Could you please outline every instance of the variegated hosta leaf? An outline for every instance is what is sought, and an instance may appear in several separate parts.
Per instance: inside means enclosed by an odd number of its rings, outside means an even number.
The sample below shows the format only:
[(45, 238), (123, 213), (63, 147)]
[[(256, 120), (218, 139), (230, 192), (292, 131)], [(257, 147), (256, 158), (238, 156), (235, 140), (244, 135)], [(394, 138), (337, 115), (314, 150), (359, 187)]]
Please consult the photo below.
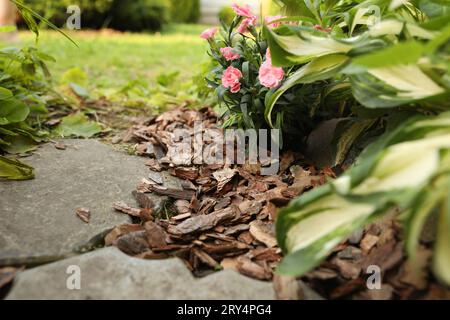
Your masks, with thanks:
[(431, 79), (416, 65), (399, 65), (386, 68), (372, 69), (366, 73), (350, 75), (353, 93), (357, 101), (368, 108), (387, 108), (394, 107), (411, 103), (435, 99), (444, 106), (448, 98), (448, 91), (438, 85)]
[(312, 60), (326, 55), (349, 52), (354, 46), (335, 40), (328, 36), (317, 36), (305, 31), (298, 31), (298, 34), (286, 35), (279, 35), (266, 27), (264, 29), (265, 35), (268, 40), (271, 50), (273, 64), (281, 66), (292, 65), (306, 63)]
[(450, 184), (447, 184), (447, 194), (444, 201), (441, 204), (437, 229), (437, 237), (434, 250), (433, 270), (438, 279), (444, 283), (450, 285), (450, 191)]
[(388, 85), (398, 90), (397, 96), (402, 99), (409, 100), (418, 100), (438, 95), (446, 91), (438, 85), (432, 80), (416, 65), (399, 65), (386, 68), (372, 69), (367, 72), (386, 83)]
[[(450, 113), (444, 113), (437, 117), (431, 118), (420, 117), (411, 119), (391, 133), (387, 134), (366, 151), (355, 167), (342, 177), (297, 199), (287, 208), (280, 212), (277, 223), (277, 230), (279, 243), (287, 255), (280, 267), (279, 271), (293, 275), (300, 275), (310, 270), (321, 262), (335, 246), (353, 231), (396, 207), (407, 213), (407, 247), (409, 252), (415, 248), (420, 231), (426, 218), (435, 207), (448, 200), (450, 187), (450, 127), (445, 125), (450, 118)], [(442, 281), (450, 284), (450, 223), (449, 208), (445, 202), (441, 211), (439, 231), (434, 264), (434, 270)]]
[(409, 32), (411, 36), (423, 39), (432, 39), (436, 34), (436, 33), (425, 29), (415, 24), (411, 23), (405, 23), (405, 22), (393, 19), (386, 19), (381, 21), (370, 28), (369, 35), (374, 38), (389, 35), (399, 35), (405, 28)]
[(371, 119), (365, 120), (352, 123), (340, 136), (337, 145), (335, 160), (335, 165), (341, 164), (344, 162), (347, 155), (353, 144), (360, 135), (367, 130), (372, 126), (373, 126), (376, 121), (377, 120)]

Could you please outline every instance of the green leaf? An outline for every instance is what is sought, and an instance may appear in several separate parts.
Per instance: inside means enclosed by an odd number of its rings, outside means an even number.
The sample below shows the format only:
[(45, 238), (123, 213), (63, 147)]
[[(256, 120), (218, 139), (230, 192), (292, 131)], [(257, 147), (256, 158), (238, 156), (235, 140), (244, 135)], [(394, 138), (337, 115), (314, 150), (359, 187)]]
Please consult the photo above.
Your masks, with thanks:
[(0, 156), (0, 179), (15, 180), (26, 180), (33, 179), (34, 175), (33, 168), (19, 161)]
[(6, 100), (0, 101), (0, 125), (3, 125), (11, 123), (15, 123), (23, 121), (28, 117), (30, 110), (28, 106), (24, 103), (19, 100), (14, 98), (11, 98)]
[(3, 87), (0, 87), (0, 101), (5, 100), (7, 100), (13, 98), (13, 95), (12, 91)]
[(271, 50), (272, 61), (274, 65), (282, 66), (306, 63), (319, 57), (337, 53), (348, 53), (353, 47), (351, 45), (339, 42), (328, 36), (319, 37), (305, 31), (298, 31), (298, 34), (290, 35), (278, 35), (268, 28), (264, 27), (264, 31), (269, 43)]
[(65, 37), (77, 47), (78, 47), (77, 43), (66, 33), (44, 17), (37, 13), (32, 9), (28, 6), (24, 4), (21, 0), (9, 0), (12, 2), (21, 10), (22, 15), (26, 20), (30, 29), (38, 35), (39, 33), (37, 25), (33, 18), (36, 18), (42, 21), (52, 29), (60, 33)]
[(354, 122), (340, 135), (338, 140), (335, 159), (335, 166), (343, 163), (349, 151), (356, 140), (359, 136), (371, 127), (378, 120), (374, 119), (365, 120)]
[[(448, 192), (446, 198), (442, 204), (440, 210), (439, 219), (437, 229), (437, 236), (434, 251), (433, 266), (433, 270), (438, 279), (444, 283), (450, 286), (450, 195)], [(447, 193), (449, 189), (450, 185), (447, 185)]]
[(5, 141), (9, 143), (8, 145), (3, 147), (2, 149), (7, 152), (11, 154), (24, 154), (28, 153), (37, 149), (37, 144), (34, 140), (29, 137), (22, 135), (18, 135), (14, 137), (5, 138)]
[(82, 69), (78, 68), (74, 68), (67, 70), (62, 76), (60, 82), (62, 84), (69, 85), (72, 83), (74, 83), (80, 86), (87, 86), (88, 82), (88, 77), (87, 75)]
[(88, 138), (93, 136), (98, 133), (102, 131), (101, 125), (96, 122), (90, 121), (87, 116), (80, 112), (80, 113), (75, 114), (64, 117), (61, 122), (56, 129), (55, 132), (60, 135), (64, 137), (68, 137), (72, 136)]
[(354, 71), (355, 69), (359, 72), (365, 71), (369, 69), (383, 68), (398, 65), (412, 64), (417, 62), (421, 58), (424, 53), (425, 49), (423, 45), (416, 41), (410, 41), (408, 42), (403, 42), (387, 48), (378, 51), (354, 58), (350, 66), (343, 71), (349, 74), (349, 69)]
[(336, 195), (330, 195), (303, 207), (298, 211), (281, 211), (279, 215), (289, 214), (292, 221), (283, 243), (289, 253), (279, 267), (278, 271), (287, 275), (297, 276), (309, 271), (325, 259), (332, 249), (342, 241), (348, 234), (364, 225), (369, 220), (370, 216), (376, 212), (376, 207), (369, 203), (353, 203), (343, 198)]
[(339, 54), (335, 54), (321, 57), (304, 66), (294, 73), (285, 81), (281, 87), (275, 90), (271, 90), (269, 94), (266, 95), (265, 102), (265, 117), (270, 126), (273, 127), (272, 112), (279, 98), (288, 90), (298, 84), (310, 83), (330, 78), (335, 75), (338, 71), (344, 67), (348, 60), (347, 56)]
[(368, 108), (388, 108), (407, 104), (433, 98), (445, 94), (445, 90), (436, 83), (416, 65), (400, 65), (383, 68), (371, 69), (366, 73), (350, 75), (353, 93), (358, 102)]

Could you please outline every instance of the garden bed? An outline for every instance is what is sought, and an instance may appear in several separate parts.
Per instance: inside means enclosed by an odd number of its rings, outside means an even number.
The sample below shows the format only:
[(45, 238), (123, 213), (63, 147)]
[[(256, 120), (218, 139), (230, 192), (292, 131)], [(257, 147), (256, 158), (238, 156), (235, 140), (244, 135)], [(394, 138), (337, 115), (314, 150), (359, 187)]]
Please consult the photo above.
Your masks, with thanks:
[[(136, 125), (123, 135), (122, 142), (134, 143), (139, 154), (148, 158), (149, 176), (145, 177), (133, 193), (141, 208), (134, 208), (123, 202), (114, 203), (114, 209), (134, 217), (136, 223), (116, 227), (106, 238), (106, 245), (114, 245), (126, 253), (144, 259), (162, 259), (174, 256), (180, 257), (195, 276), (203, 276), (220, 269), (232, 269), (255, 279), (275, 282), (280, 297), (285, 297), (290, 283), (296, 283), (294, 278), (281, 278), (274, 272), (282, 258), (282, 253), (277, 244), (274, 227), (278, 209), (288, 204), (290, 200), (320, 185), (342, 173), (342, 168), (317, 168), (302, 155), (291, 151), (283, 151), (280, 160), (280, 169), (278, 175), (260, 176), (261, 164), (227, 165), (193, 165), (190, 158), (179, 152), (179, 140), (175, 139), (177, 130), (184, 129), (194, 137), (194, 123), (201, 121), (204, 129), (222, 132), (216, 116), (209, 108), (199, 110), (175, 109)], [(422, 235), (419, 256), (420, 265), (412, 265), (406, 258), (403, 250), (401, 226), (395, 222), (392, 214), (355, 233), (336, 247), (328, 259), (317, 268), (300, 278), (322, 296), (332, 299), (447, 299), (450, 292), (436, 282), (428, 271), (431, 255), (430, 247), (434, 239), (432, 220)], [(170, 197), (164, 208), (155, 208), (148, 194)], [(181, 183), (179, 187), (167, 187), (163, 185), (165, 173), (180, 179)], [(375, 290), (369, 289), (370, 283), (375, 286)], [(377, 280), (377, 271), (381, 272)]]

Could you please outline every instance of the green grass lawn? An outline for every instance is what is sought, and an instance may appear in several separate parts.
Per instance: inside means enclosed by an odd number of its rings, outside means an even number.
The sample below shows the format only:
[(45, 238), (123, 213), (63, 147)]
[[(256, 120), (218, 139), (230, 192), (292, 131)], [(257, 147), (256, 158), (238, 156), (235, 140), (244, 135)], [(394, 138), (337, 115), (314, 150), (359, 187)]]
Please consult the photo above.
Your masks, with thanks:
[[(170, 25), (163, 32), (154, 34), (144, 33), (140, 34), (128, 33), (120, 33), (108, 30), (103, 32), (89, 31), (80, 31), (70, 32), (70, 36), (77, 42), (79, 49), (60, 34), (52, 31), (43, 31), (39, 39), (38, 45), (42, 51), (51, 55), (56, 59), (57, 63), (51, 63), (49, 67), (56, 81), (60, 79), (64, 72), (73, 68), (81, 68), (88, 76), (89, 81), (88, 89), (93, 90), (97, 89), (101, 91), (115, 90), (134, 80), (141, 80), (153, 84), (157, 75), (174, 71), (179, 71), (180, 75), (177, 81), (186, 81), (199, 70), (199, 65), (208, 59), (206, 53), (207, 45), (205, 41), (199, 38), (199, 34), (206, 27), (199, 25)], [(25, 31), (20, 34), (23, 44), (33, 44), (35, 35)]]

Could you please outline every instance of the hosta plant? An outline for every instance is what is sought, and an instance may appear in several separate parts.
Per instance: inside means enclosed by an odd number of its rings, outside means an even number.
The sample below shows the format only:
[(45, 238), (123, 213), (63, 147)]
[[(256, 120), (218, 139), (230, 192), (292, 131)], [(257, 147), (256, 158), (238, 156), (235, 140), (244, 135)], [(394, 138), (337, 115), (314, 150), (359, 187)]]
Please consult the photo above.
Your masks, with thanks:
[(449, 62), (450, 44), (449, 4), (444, 1), (393, 1), (383, 0), (361, 1), (308, 1), (280, 0), (285, 6), (285, 10), (296, 15), (285, 20), (299, 20), (299, 25), (283, 25), (276, 29), (264, 28), (274, 65), (300, 67), (279, 87), (268, 93), (265, 103), (265, 115), (268, 122), (273, 122), (273, 115), (279, 107), (279, 102), (290, 88), (317, 80), (308, 78), (310, 69), (319, 66), (329, 72), (321, 80), (329, 83), (331, 92), (346, 88), (359, 105), (351, 109), (349, 116), (355, 125), (337, 136), (335, 141), (346, 146), (370, 127), (361, 124), (368, 120), (387, 123), (387, 132), (367, 148), (350, 170), (338, 179), (302, 196), (280, 212), (277, 224), (278, 241), (287, 255), (279, 270), (294, 275), (304, 274), (325, 259), (335, 246), (356, 230), (389, 212), (399, 211), (404, 222), (406, 249), (411, 259), (415, 259), (415, 250), (418, 246), (421, 229), (430, 215), (437, 215), (439, 219), (433, 266), (436, 275), (442, 282), (450, 284), (450, 212), (448, 204), (450, 185), (450, 116), (449, 112), (450, 82)]
[(396, 210), (401, 213), (405, 223), (406, 248), (410, 258), (414, 259), (422, 228), (430, 215), (437, 215), (439, 220), (435, 247), (433, 268), (440, 280), (450, 284), (450, 133), (450, 113), (446, 112), (434, 117), (422, 116), (411, 118), (365, 150), (354, 167), (338, 179), (312, 191), (292, 202), (288, 208), (281, 211), (277, 225), (277, 232), (279, 243), (288, 255), (281, 265), (279, 270), (284, 273), (299, 275), (308, 271), (327, 257), (331, 250), (351, 233), (387, 213)]

